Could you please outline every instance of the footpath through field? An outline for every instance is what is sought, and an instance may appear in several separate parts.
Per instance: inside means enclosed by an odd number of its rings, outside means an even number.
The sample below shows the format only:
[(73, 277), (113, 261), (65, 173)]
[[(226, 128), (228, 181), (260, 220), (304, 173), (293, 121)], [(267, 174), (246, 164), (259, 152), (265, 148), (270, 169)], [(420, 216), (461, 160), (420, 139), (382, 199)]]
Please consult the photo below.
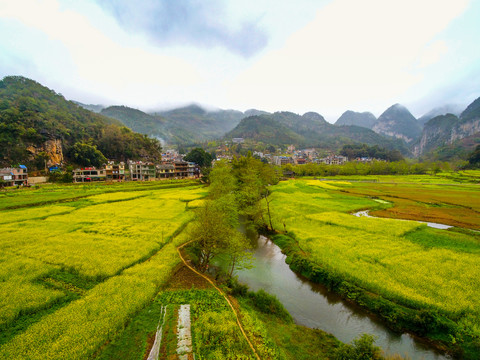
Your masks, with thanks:
[(219, 288), (215, 284), (210, 278), (203, 274), (199, 272), (190, 265), (186, 261), (181, 252), (182, 248), (195, 240), (192, 240), (177, 247), (177, 251), (182, 261), (186, 267), (209, 282), (224, 298), (230, 307), (235, 316), (238, 326), (243, 336), (246, 340), (257, 359), (260, 360), (260, 358), (255, 349), (253, 345), (247, 336), (241, 323), (237, 312), (229, 299), (225, 293)]

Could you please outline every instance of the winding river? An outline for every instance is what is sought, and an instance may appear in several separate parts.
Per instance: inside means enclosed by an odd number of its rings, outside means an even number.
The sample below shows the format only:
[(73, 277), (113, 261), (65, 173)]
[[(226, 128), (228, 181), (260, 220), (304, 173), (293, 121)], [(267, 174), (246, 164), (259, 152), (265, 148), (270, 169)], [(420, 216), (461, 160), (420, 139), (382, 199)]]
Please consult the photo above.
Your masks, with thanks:
[(281, 252), (280, 248), (264, 236), (260, 236), (254, 256), (252, 269), (237, 271), (239, 281), (246, 284), (253, 290), (263, 289), (269, 293), (276, 295), (290, 313), (297, 324), (320, 329), (330, 333), (343, 342), (348, 343), (363, 333), (373, 334), (377, 337), (376, 344), (382, 348), (386, 354), (398, 354), (414, 359), (451, 359), (449, 357), (438, 353), (427, 345), (415, 339), (408, 334), (401, 334), (393, 332), (358, 308), (342, 300), (338, 295), (334, 294), (321, 285), (313, 283), (295, 274), (285, 262), (286, 256)]

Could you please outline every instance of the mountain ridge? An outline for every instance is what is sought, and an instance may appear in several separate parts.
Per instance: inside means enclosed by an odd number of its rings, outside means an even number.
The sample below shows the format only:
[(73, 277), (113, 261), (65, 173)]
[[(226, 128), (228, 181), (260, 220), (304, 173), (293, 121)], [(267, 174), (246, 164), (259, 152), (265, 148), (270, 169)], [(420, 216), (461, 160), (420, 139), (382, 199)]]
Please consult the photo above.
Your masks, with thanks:
[(356, 112), (349, 110), (347, 110), (338, 118), (334, 125), (338, 126), (351, 125), (359, 126), (364, 127), (371, 129), (377, 120), (377, 118), (370, 112)]
[(456, 142), (461, 146), (460, 140), (469, 137), (473, 137), (480, 132), (480, 97), (469, 104), (459, 117), (453, 114), (441, 115), (429, 120), (425, 125), (419, 140), (413, 146), (412, 151), (415, 156), (420, 156), (432, 151), (440, 147), (450, 146)]
[(391, 106), (381, 114), (375, 123), (372, 127), (372, 130), (380, 134), (402, 139), (407, 143), (411, 143), (418, 139), (422, 130), (420, 125), (416, 119), (405, 106), (397, 103)]

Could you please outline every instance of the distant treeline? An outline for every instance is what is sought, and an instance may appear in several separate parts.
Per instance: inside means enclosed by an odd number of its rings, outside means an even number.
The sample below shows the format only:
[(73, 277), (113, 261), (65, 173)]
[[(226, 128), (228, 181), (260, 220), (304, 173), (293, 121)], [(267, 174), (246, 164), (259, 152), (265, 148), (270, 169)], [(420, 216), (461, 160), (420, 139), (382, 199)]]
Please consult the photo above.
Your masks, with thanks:
[(404, 159), (400, 151), (398, 150), (388, 150), (384, 148), (377, 145), (371, 146), (366, 145), (368, 144), (348, 144), (344, 145), (340, 152), (341, 155), (346, 156), (350, 159), (363, 158), (367, 157), (372, 158), (390, 161), (400, 161)]
[(342, 165), (315, 164), (311, 163), (303, 165), (293, 165), (289, 164), (282, 166), (283, 175), (287, 176), (292, 175), (292, 171), (295, 176), (324, 176), (347, 175), (399, 175), (420, 174), (437, 173), (443, 170), (447, 171), (451, 170), (450, 164), (446, 163), (432, 163), (428, 162), (422, 163), (408, 163), (404, 161), (389, 162), (383, 161), (375, 161), (365, 163), (359, 162), (348, 162)]

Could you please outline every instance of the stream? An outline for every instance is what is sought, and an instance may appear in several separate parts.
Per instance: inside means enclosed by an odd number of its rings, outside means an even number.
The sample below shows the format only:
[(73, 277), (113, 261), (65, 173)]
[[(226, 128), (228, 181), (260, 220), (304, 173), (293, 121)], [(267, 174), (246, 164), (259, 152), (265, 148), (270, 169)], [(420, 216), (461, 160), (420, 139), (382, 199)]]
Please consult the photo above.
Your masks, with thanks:
[(355, 338), (364, 333), (372, 334), (377, 337), (376, 343), (388, 355), (398, 354), (414, 359), (451, 359), (450, 357), (440, 354), (426, 344), (414, 338), (408, 334), (402, 334), (391, 331), (379, 321), (371, 317), (363, 310), (342, 300), (339, 296), (331, 292), (321, 285), (312, 282), (294, 273), (285, 262), (286, 255), (282, 254), (281, 249), (266, 237), (260, 235), (253, 261), (254, 268), (236, 271), (239, 281), (249, 286), (252, 291), (263, 289), (271, 294), (276, 295), (298, 324), (313, 328), (317, 328), (333, 334), (336, 338), (345, 343), (349, 343)]
[[(416, 221), (420, 223), (423, 223), (430, 227), (438, 229), (444, 229), (442, 230), (448, 229), (453, 227), (454, 226), (444, 224), (431, 222), (427, 222), (415, 220), (410, 220), (396, 219), (394, 220), (403, 221)], [(362, 210), (364, 211), (359, 211), (352, 214), (353, 215), (359, 217), (363, 217), (378, 218), (380, 217), (375, 217), (369, 214), (370, 210)]]

